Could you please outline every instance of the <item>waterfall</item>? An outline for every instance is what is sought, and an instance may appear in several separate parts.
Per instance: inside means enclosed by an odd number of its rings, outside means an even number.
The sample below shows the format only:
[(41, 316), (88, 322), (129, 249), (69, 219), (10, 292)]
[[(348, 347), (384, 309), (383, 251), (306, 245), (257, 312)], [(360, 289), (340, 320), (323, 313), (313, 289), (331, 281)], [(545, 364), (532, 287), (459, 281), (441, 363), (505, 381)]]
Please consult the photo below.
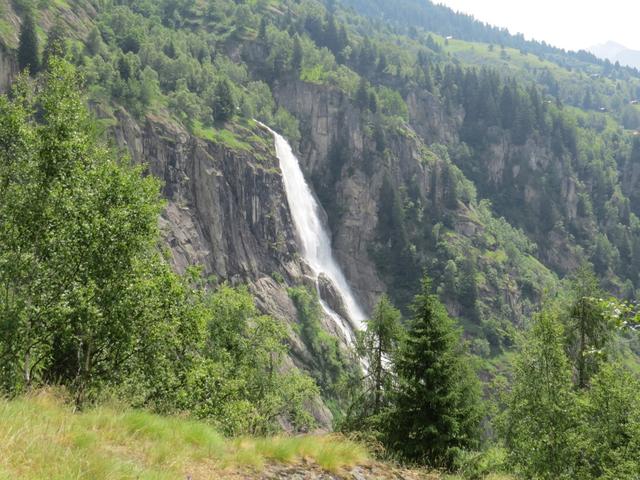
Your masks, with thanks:
[[(360, 329), (364, 327), (363, 322), (367, 318), (355, 297), (340, 267), (335, 260), (331, 247), (330, 238), (320, 216), (320, 208), (304, 177), (297, 158), (293, 153), (290, 145), (282, 136), (265, 126), (274, 135), (276, 152), (279, 159), (287, 197), (294, 224), (300, 240), (303, 256), (317, 277), (323, 273), (333, 284), (342, 298), (348, 315), (353, 328)], [(320, 298), (320, 304), (325, 311), (342, 330), (348, 340), (353, 338), (351, 330), (341, 317), (329, 307), (325, 301)]]

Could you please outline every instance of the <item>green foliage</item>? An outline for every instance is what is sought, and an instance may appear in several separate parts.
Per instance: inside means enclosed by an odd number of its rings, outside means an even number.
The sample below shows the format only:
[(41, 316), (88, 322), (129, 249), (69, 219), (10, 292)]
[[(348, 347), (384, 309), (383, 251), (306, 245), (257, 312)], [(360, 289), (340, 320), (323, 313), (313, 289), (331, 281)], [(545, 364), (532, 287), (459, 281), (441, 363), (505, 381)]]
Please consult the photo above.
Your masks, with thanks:
[(508, 408), (503, 433), (511, 462), (521, 471), (526, 478), (542, 478), (549, 479), (572, 478), (570, 467), (575, 439), (574, 432), (576, 420), (576, 401), (568, 362), (564, 350), (562, 325), (558, 321), (557, 312), (546, 310), (538, 315), (527, 338), (522, 344), (520, 353), (515, 362), (513, 384), (508, 400)]
[(392, 404), (392, 398), (394, 386), (393, 364), (399, 344), (403, 338), (404, 330), (401, 324), (401, 314), (391, 303), (387, 296), (383, 295), (376, 306), (372, 318), (367, 321), (365, 330), (358, 333), (356, 349), (359, 356), (366, 365), (366, 369), (361, 388), (357, 389), (341, 428), (348, 431), (360, 431), (381, 438), (385, 428), (385, 422)]
[(589, 268), (583, 266), (575, 275), (573, 282), (572, 302), (567, 316), (566, 333), (566, 347), (568, 355), (577, 372), (577, 384), (579, 388), (586, 388), (593, 376), (607, 359), (607, 348), (612, 336), (612, 326), (609, 318), (599, 299), (603, 296), (595, 276)]
[(372, 317), (367, 323), (365, 332), (361, 334), (358, 340), (358, 349), (360, 356), (364, 358), (368, 366), (368, 379), (371, 384), (369, 391), (373, 399), (372, 414), (377, 416), (388, 401), (384, 398), (386, 393), (391, 391), (392, 383), (392, 377), (387, 365), (396, 354), (397, 347), (403, 337), (403, 329), (401, 325), (401, 314), (391, 303), (387, 296), (383, 296), (377, 304)]
[(102, 40), (100, 31), (97, 26), (94, 26), (89, 33), (85, 43), (86, 50), (88, 55), (93, 56), (99, 54), (104, 49), (104, 44)]
[(251, 296), (246, 290), (223, 286), (207, 300), (207, 309), (210, 319), (207, 323), (203, 359), (196, 368), (188, 373), (187, 388), (184, 397), (185, 406), (200, 418), (207, 418), (217, 423), (222, 431), (230, 435), (248, 433), (264, 435), (278, 430), (278, 418), (283, 417), (289, 419), (295, 428), (309, 427), (314, 421), (303, 408), (318, 392), (314, 382), (308, 377), (296, 372), (280, 373), (279, 369), (287, 350), (285, 345), (286, 331), (283, 326), (270, 317), (259, 315)]
[(312, 373), (325, 397), (339, 401), (343, 393), (352, 382), (354, 376), (359, 374), (357, 365), (353, 364), (341, 348), (338, 339), (328, 334), (322, 326), (320, 318), (321, 312), (317, 294), (311, 292), (305, 287), (289, 288), (289, 295), (292, 299), (296, 307), (300, 324), (300, 336), (312, 355), (314, 366)]
[(640, 463), (637, 453), (640, 448), (640, 380), (618, 364), (607, 364), (593, 378), (591, 388), (581, 403), (580, 422), (578, 429), (579, 440), (576, 446), (579, 451), (575, 478), (594, 479), (634, 479), (640, 474)]
[(416, 296), (413, 307), (414, 316), (409, 324), (406, 339), (402, 344), (394, 367), (397, 377), (397, 391), (389, 421), (387, 442), (390, 449), (406, 460), (426, 463), (430, 465), (452, 468), (459, 459), (460, 452), (464, 449), (477, 447), (479, 440), (479, 426), (481, 415), (479, 382), (462, 345), (460, 333), (442, 305), (432, 293), (429, 278), (424, 278), (421, 293)]
[(78, 407), (112, 394), (135, 404), (167, 412), (185, 411), (215, 423), (227, 434), (265, 434), (277, 431), (279, 418), (286, 418), (296, 428), (307, 428), (314, 423), (305, 405), (319, 393), (313, 380), (297, 371), (283, 372), (286, 331), (276, 320), (259, 314), (247, 290), (223, 286), (211, 294), (200, 285), (199, 272), (191, 270), (186, 276), (175, 275), (157, 250), (159, 236), (157, 221), (161, 208), (158, 181), (142, 175), (142, 169), (117, 158), (97, 140), (92, 120), (82, 100), (76, 71), (67, 63), (52, 55), (42, 90), (35, 90), (26, 78), (18, 80), (12, 100), (0, 96), (0, 216), (3, 227), (0, 231), (0, 359), (0, 388), (11, 396), (42, 385), (59, 384), (71, 390)]
[(408, 119), (408, 109), (402, 97), (397, 91), (385, 87), (381, 87), (377, 92), (377, 96), (382, 112), (391, 117), (398, 117), (404, 120)]
[[(19, 82), (12, 103), (2, 98), (2, 161), (0, 209), (4, 227), (0, 239), (3, 262), (0, 276), (8, 301), (2, 303), (2, 325), (6, 332), (3, 352), (16, 375), (7, 387), (14, 392), (44, 381), (56, 381), (72, 385), (82, 398), (87, 389), (109, 376), (116, 375), (123, 367), (123, 360), (134, 351), (137, 335), (143, 330), (152, 312), (138, 310), (135, 305), (149, 268), (153, 265), (155, 243), (157, 236), (156, 220), (160, 210), (158, 182), (150, 178), (142, 180), (140, 168), (133, 168), (114, 158), (95, 141), (89, 117), (81, 100), (74, 70), (66, 63), (52, 59), (44, 90), (35, 97), (25, 80)], [(32, 114), (37, 108), (40, 112), (37, 123)]]
[(214, 97), (212, 105), (214, 121), (223, 123), (232, 119), (235, 114), (236, 107), (230, 83), (226, 78), (217, 83), (214, 93)]
[(300, 38), (298, 35), (294, 35), (294, 40), (292, 58), (291, 62), (293, 70), (298, 73), (300, 73), (302, 68), (304, 57), (304, 52)]
[[(573, 382), (573, 369), (565, 349), (565, 341), (573, 337), (565, 335), (560, 318), (563, 311), (554, 305), (548, 307), (537, 317), (531, 330), (521, 342), (520, 351), (515, 361), (513, 384), (507, 398), (507, 408), (500, 424), (511, 464), (527, 478), (570, 479), (632, 479), (640, 473), (640, 464), (635, 454), (640, 440), (638, 378), (616, 363), (602, 363), (597, 371), (592, 372), (588, 383), (578, 374)], [(579, 302), (571, 305), (574, 313)], [(606, 329), (611, 333), (611, 325)]]
[[(632, 298), (640, 280), (640, 196), (632, 178), (640, 156), (640, 141), (624, 130), (638, 127), (638, 108), (629, 102), (640, 95), (638, 74), (582, 54), (567, 54), (482, 25), (430, 3), (344, 0), (358, 11), (310, 0), (295, 2), (98, 1), (83, 52), (71, 55), (83, 73), (95, 101), (119, 104), (138, 117), (163, 109), (200, 137), (248, 152), (252, 145), (236, 137), (237, 128), (254, 118), (269, 124), (306, 152), (309, 120), (283, 109), (285, 95), (305, 82), (339, 102), (339, 112), (363, 130), (363, 169), (379, 196), (375, 237), (369, 251), (393, 301), (406, 312), (424, 268), (434, 275), (443, 301), (460, 315), (474, 352), (488, 358), (510, 348), (512, 331), (530, 316), (546, 287), (555, 284), (570, 264), (583, 259), (591, 261), (604, 287)], [(5, 391), (13, 393), (44, 383), (64, 383), (82, 400), (116, 392), (133, 403), (166, 412), (185, 411), (216, 424), (224, 433), (271, 433), (283, 415), (300, 429), (311, 423), (302, 406), (318, 392), (310, 378), (283, 370), (285, 332), (278, 323), (259, 314), (246, 290), (224, 286), (207, 294), (196, 273), (177, 277), (156, 251), (157, 184), (94, 144), (90, 121), (59, 86), (42, 97), (22, 83), (13, 102), (1, 100), (0, 284), (8, 300), (0, 304), (0, 377)], [(639, 345), (632, 331), (610, 316), (592, 279), (581, 279), (572, 292), (541, 313), (517, 357), (503, 433), (511, 462), (524, 476), (542, 478), (634, 478), (637, 452), (636, 378), (621, 367), (609, 365), (613, 358), (635, 366), (631, 351)], [(357, 364), (323, 328), (317, 298), (305, 289), (292, 289), (303, 340), (313, 355), (315, 376), (336, 413), (348, 403), (347, 394), (358, 400), (355, 428), (373, 428), (401, 458), (451, 466), (460, 460), (471, 476), (488, 474), (500, 453), (459, 455), (459, 448), (474, 448), (474, 400), (459, 336), (441, 305), (424, 291), (400, 356), (390, 355), (388, 366), (374, 355), (376, 339), (394, 338), (397, 314), (388, 303), (381, 304), (359, 346), (373, 367), (366, 383), (359, 386)], [(345, 135), (331, 141), (328, 173), (315, 188), (335, 227), (341, 215), (339, 179), (361, 174), (346, 123), (337, 129)], [(38, 40), (29, 0), (13, 4), (24, 17), (19, 49), (20, 65), (38, 71)], [(43, 64), (64, 49), (64, 32), (50, 29)], [(421, 161), (410, 179), (395, 157), (407, 154)], [(504, 374), (504, 356), (484, 362), (487, 376)], [(66, 3), (39, 1), (36, 18), (51, 18), (40, 13)], [(446, 42), (438, 33), (457, 36)]]
[(401, 198), (388, 176), (384, 176), (378, 204), (378, 221), (376, 229), (376, 243), (371, 248), (378, 269), (385, 278), (389, 286), (389, 292), (392, 299), (400, 305), (408, 305), (421, 273), (420, 268), (416, 261), (414, 250), (411, 245), (405, 221), (405, 212)]

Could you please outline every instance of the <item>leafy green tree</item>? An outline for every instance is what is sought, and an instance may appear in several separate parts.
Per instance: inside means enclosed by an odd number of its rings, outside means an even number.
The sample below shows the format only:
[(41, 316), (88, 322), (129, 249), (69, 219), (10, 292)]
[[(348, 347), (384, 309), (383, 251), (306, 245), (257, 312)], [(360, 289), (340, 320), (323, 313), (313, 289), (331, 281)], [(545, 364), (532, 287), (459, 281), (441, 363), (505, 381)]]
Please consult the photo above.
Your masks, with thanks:
[(140, 95), (140, 101), (144, 107), (148, 107), (161, 96), (161, 93), (159, 79), (157, 72), (147, 65), (140, 74), (140, 84), (141, 88)]
[(477, 447), (479, 442), (479, 427), (481, 415), (479, 382), (462, 344), (460, 331), (448, 315), (444, 307), (431, 292), (431, 282), (426, 276), (422, 283), (422, 290), (415, 298), (413, 306), (414, 316), (409, 324), (406, 338), (401, 347), (394, 367), (397, 375), (397, 392), (388, 426), (388, 446), (404, 459), (449, 468), (454, 466), (462, 449)]
[(226, 122), (232, 119), (235, 113), (236, 107), (230, 82), (225, 78), (218, 82), (215, 89), (212, 107), (214, 120), (221, 123)]
[(182, 79), (179, 80), (175, 91), (171, 95), (169, 99), (169, 105), (187, 127), (192, 128), (194, 121), (200, 117), (202, 112), (198, 96), (189, 90), (185, 81)]
[(247, 290), (221, 286), (213, 295), (206, 292), (196, 270), (182, 277), (174, 273), (157, 249), (159, 238), (157, 220), (162, 207), (158, 180), (142, 176), (142, 169), (117, 158), (97, 140), (92, 120), (80, 94), (79, 80), (71, 64), (52, 56), (43, 89), (36, 91), (26, 79), (19, 80), (11, 101), (5, 96), (0, 97), (0, 236), (0, 383), (3, 393), (16, 394), (40, 385), (61, 384), (71, 390), (79, 407), (105, 393), (121, 394), (132, 403), (165, 412), (185, 411), (213, 421), (228, 434), (265, 434), (278, 430), (278, 419), (285, 417), (296, 427), (309, 427), (314, 423), (305, 406), (319, 394), (313, 380), (295, 370), (284, 372), (286, 328), (274, 319), (259, 314)]
[(514, 363), (513, 380), (502, 425), (503, 434), (511, 463), (527, 478), (553, 479), (572, 478), (573, 443), (576, 430), (576, 402), (568, 360), (564, 351), (563, 329), (555, 309), (547, 308), (535, 318), (533, 326), (521, 343), (520, 351)]
[(141, 285), (147, 277), (150, 266), (156, 261), (157, 219), (161, 207), (158, 181), (141, 177), (142, 168), (133, 168), (112, 156), (95, 138), (91, 118), (82, 102), (78, 80), (72, 66), (57, 59), (52, 59), (44, 90), (35, 96), (24, 81), (19, 82), (13, 102), (0, 98), (0, 118), (3, 123), (0, 153), (0, 218), (4, 219), (0, 239), (0, 282), (10, 301), (0, 303), (0, 324), (3, 331), (2, 356), (13, 374), (10, 389), (16, 391), (44, 382), (55, 381), (72, 387), (81, 403), (89, 389), (123, 369), (123, 360), (134, 351), (137, 337), (144, 324), (155, 316), (136, 307)]
[(619, 364), (606, 364), (593, 378), (589, 391), (582, 395), (582, 406), (579, 431), (579, 438), (576, 442), (577, 478), (592, 479), (634, 479), (640, 475), (640, 460), (637, 454), (640, 449), (640, 380)]
[(18, 52), (18, 63), (20, 70), (28, 69), (32, 76), (38, 73), (40, 69), (39, 44), (34, 16), (32, 10), (27, 10), (24, 16), (20, 32)]
[(202, 361), (188, 373), (185, 401), (187, 409), (200, 418), (205, 418), (214, 422), (226, 433), (232, 435), (249, 434), (262, 435), (273, 433), (279, 429), (277, 418), (286, 416), (296, 428), (308, 428), (314, 424), (304, 405), (318, 395), (317, 385), (310, 378), (294, 370), (282, 373), (284, 355), (288, 352), (285, 341), (287, 336), (285, 326), (270, 317), (260, 315), (251, 296), (245, 288), (232, 288), (223, 284), (206, 302), (208, 316)]

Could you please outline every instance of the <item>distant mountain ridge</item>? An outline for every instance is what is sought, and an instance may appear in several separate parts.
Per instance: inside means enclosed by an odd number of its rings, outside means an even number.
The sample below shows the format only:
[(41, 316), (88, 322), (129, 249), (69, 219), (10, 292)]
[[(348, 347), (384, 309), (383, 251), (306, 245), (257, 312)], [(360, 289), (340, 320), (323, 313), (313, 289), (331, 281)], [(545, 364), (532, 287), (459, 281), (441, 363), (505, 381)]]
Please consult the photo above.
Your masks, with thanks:
[(588, 48), (588, 50), (595, 55), (604, 59), (608, 59), (612, 62), (618, 62), (622, 65), (636, 68), (640, 68), (640, 51), (630, 49), (618, 43), (611, 41), (608, 42)]
[[(391, 2), (384, 0), (341, 0), (342, 5), (364, 15), (392, 26), (399, 32), (409, 33), (412, 27), (418, 27), (443, 36), (450, 36), (467, 41), (474, 41), (506, 46), (540, 56), (567, 67), (580, 68), (582, 62), (604, 66), (606, 61), (589, 50), (570, 51), (554, 46), (544, 41), (526, 39), (522, 33), (511, 33), (507, 28), (503, 28), (478, 20), (474, 16), (457, 11), (447, 6), (431, 0), (395, 0)], [(636, 75), (639, 73), (632, 70), (628, 73)], [(634, 68), (639, 68), (637, 62)]]

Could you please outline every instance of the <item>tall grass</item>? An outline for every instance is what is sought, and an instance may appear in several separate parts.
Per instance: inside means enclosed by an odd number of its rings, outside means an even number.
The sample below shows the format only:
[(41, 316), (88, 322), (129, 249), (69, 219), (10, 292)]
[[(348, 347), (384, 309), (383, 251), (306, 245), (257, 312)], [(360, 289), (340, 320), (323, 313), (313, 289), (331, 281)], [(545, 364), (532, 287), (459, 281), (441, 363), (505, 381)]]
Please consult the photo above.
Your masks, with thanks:
[(272, 463), (293, 464), (307, 462), (334, 473), (349, 467), (369, 463), (368, 455), (363, 446), (337, 436), (319, 436), (225, 439), (208, 425), (187, 419), (162, 417), (145, 412), (113, 407), (101, 407), (76, 414), (61, 398), (50, 392), (41, 392), (31, 397), (10, 401), (0, 400), (0, 479), (44, 479), (48, 480), (89, 479), (95, 480), (146, 479), (161, 480), (191, 477), (195, 479), (216, 479), (236, 475), (242, 472), (260, 471)]

